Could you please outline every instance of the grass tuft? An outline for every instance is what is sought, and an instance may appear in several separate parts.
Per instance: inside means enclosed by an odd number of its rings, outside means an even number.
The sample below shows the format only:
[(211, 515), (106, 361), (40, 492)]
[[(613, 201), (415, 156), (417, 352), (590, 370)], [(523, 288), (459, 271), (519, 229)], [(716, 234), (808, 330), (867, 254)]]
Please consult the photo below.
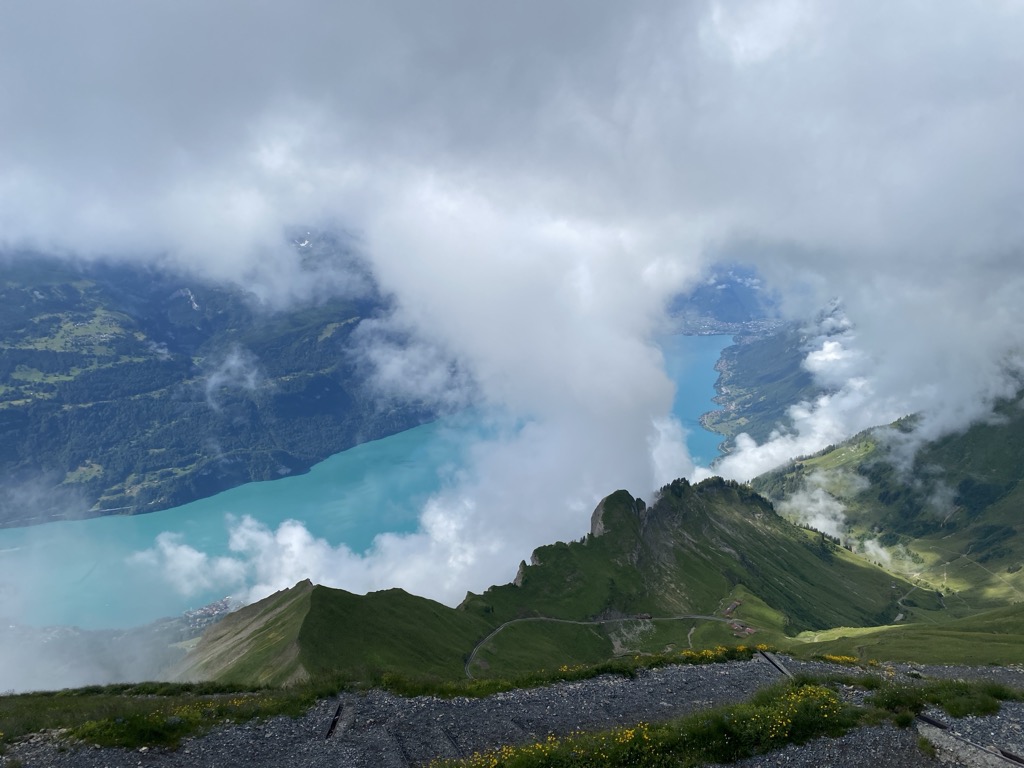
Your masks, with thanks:
[[(639, 724), (600, 733), (578, 734), (519, 747), (506, 746), (459, 761), (435, 761), (434, 768), (457, 768), (609, 765), (681, 766), (730, 761), (823, 736), (837, 736), (858, 725), (874, 725), (887, 721), (907, 727), (926, 706), (938, 706), (954, 717), (998, 713), (1001, 700), (1024, 700), (1022, 693), (992, 682), (937, 681), (898, 685), (875, 675), (815, 677), (801, 674), (797, 679), (761, 690), (750, 701), (661, 724)], [(325, 676), (290, 688), (265, 688), (217, 683), (181, 684), (159, 683), (101, 686), (54, 692), (0, 696), (0, 748), (29, 733), (62, 728), (69, 737), (91, 744), (129, 748), (144, 746), (176, 747), (184, 737), (202, 734), (215, 724), (243, 722), (280, 715), (299, 717), (317, 700), (354, 686), (337, 677)], [(380, 684), (402, 695), (483, 696), (506, 690), (582, 679), (608, 673), (633, 676), (643, 669), (675, 663), (714, 663), (753, 656), (755, 648), (718, 648), (704, 651), (622, 659), (591, 667), (565, 667), (517, 680), (486, 679), (452, 682), (381, 675)], [(843, 704), (834, 689), (839, 684), (872, 690), (867, 706), (858, 708)]]
[(605, 766), (689, 766), (709, 762), (728, 762), (775, 749), (789, 743), (801, 743), (823, 735), (840, 735), (858, 721), (850, 708), (842, 704), (834, 691), (824, 686), (781, 684), (761, 692), (749, 703), (704, 712), (659, 725), (643, 724), (597, 733), (578, 733), (562, 738), (550, 736), (544, 741), (520, 747), (507, 746), (473, 755), (464, 760), (439, 760), (431, 763), (431, 768), (540, 768), (544, 766), (586, 766), (598, 764)]
[(904, 719), (908, 713), (911, 718), (925, 709), (928, 705), (939, 707), (952, 717), (981, 716), (999, 713), (1001, 701), (1023, 699), (1022, 693), (1011, 689), (1001, 684), (988, 681), (940, 680), (915, 685), (888, 683), (876, 690), (869, 700), (869, 704), (892, 713)]
[(0, 697), (0, 742), (10, 743), (27, 734), (48, 730), (64, 729), (69, 737), (94, 744), (132, 748), (143, 746), (175, 747), (183, 737), (204, 732), (215, 723), (240, 722), (277, 715), (301, 716), (315, 701), (321, 691), (309, 686), (292, 689), (271, 689), (213, 683), (183, 684), (159, 683), (143, 683), (134, 685), (91, 686), (54, 692), (28, 693)]
[[(703, 712), (658, 725), (643, 724), (596, 733), (575, 733), (563, 738), (549, 737), (545, 741), (523, 746), (505, 746), (460, 760), (439, 760), (431, 763), (431, 768), (540, 768), (544, 766), (694, 766), (711, 762), (729, 762), (824, 736), (838, 737), (854, 727), (878, 725), (887, 721), (903, 727), (911, 725), (916, 714), (929, 705), (941, 706), (953, 715), (990, 714), (998, 711), (1000, 700), (1019, 699), (1023, 694), (990, 682), (939, 681), (918, 685), (897, 685), (880, 681), (879, 677), (845, 678), (842, 684), (872, 684), (875, 691), (867, 708), (843, 704), (831, 686), (841, 681), (803, 676), (793, 681), (779, 684), (758, 692), (749, 702)], [(928, 742), (918, 744), (926, 754), (934, 754), (934, 747)]]

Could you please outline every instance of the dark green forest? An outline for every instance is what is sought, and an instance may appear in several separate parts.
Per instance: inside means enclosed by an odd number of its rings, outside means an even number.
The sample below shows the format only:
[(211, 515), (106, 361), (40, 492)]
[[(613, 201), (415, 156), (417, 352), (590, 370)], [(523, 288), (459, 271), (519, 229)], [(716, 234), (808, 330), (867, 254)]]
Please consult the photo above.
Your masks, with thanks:
[[(349, 265), (359, 292), (274, 311), (237, 288), (206, 283), (191, 276), (125, 265), (79, 264), (33, 254), (0, 257), (0, 469), (6, 480), (0, 488), (0, 525), (22, 525), (74, 517), (147, 512), (181, 504), (246, 482), (302, 472), (328, 456), (362, 442), (392, 434), (430, 419), (433, 415), (421, 404), (386, 402), (370, 390), (355, 334), (362, 321), (388, 311), (388, 302), (355, 260)], [(333, 258), (351, 258), (342, 248)]]

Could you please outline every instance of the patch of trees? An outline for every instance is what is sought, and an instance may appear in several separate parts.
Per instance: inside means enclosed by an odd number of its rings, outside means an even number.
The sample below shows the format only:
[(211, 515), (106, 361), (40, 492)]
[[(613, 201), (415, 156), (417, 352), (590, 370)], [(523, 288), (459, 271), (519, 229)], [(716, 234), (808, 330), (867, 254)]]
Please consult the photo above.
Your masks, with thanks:
[(1016, 529), (1008, 525), (989, 524), (978, 526), (970, 542), (970, 551), (981, 553), (975, 557), (976, 562), (984, 563), (1002, 558), (1012, 554), (1014, 548), (1007, 545), (1007, 540), (1016, 535)]
[(92, 403), (125, 398), (166, 388), (186, 379), (190, 372), (191, 364), (187, 360), (150, 358), (146, 360), (127, 362), (107, 367), (94, 368), (79, 373), (74, 379), (57, 382), (56, 387), (56, 397), (62, 404), (73, 404)]
[(983, 482), (967, 476), (957, 485), (957, 492), (954, 503), (964, 508), (970, 518), (975, 518), (985, 509), (990, 506), (1011, 490), (1015, 484), (1003, 485)]

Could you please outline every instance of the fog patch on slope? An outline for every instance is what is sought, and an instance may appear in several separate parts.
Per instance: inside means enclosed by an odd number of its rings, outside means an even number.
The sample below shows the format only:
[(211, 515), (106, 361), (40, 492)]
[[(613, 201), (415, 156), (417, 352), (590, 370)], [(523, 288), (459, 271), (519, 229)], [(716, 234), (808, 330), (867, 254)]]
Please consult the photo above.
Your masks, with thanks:
[(779, 512), (801, 525), (820, 531), (841, 540), (846, 532), (846, 506), (825, 489), (827, 481), (824, 476), (813, 474), (805, 480), (804, 487), (789, 495), (776, 505)]
[(252, 352), (240, 346), (234, 345), (219, 359), (208, 364), (209, 371), (202, 377), (202, 385), (207, 405), (214, 410), (220, 410), (219, 396), (225, 391), (236, 390), (252, 394), (264, 383), (265, 377), (260, 367), (258, 359)]

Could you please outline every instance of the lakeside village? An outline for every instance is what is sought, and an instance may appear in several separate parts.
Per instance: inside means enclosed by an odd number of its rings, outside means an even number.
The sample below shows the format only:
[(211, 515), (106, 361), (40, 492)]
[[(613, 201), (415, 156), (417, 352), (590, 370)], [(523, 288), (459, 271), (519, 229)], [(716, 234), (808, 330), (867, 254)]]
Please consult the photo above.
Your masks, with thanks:
[(241, 607), (241, 603), (228, 596), (196, 609), (187, 610), (182, 616), (190, 630), (201, 631), (220, 620), (223, 616)]

